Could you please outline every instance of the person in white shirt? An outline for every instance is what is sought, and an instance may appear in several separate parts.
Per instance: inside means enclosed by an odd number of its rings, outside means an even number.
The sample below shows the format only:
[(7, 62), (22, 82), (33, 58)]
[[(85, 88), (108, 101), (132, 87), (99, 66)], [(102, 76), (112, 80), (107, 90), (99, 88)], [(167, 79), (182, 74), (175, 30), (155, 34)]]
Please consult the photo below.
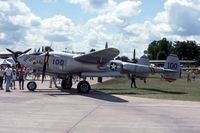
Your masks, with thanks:
[(7, 65), (7, 67), (4, 72), (5, 76), (6, 87), (5, 91), (8, 92), (10, 92), (9, 86), (10, 88), (12, 79), (13, 71), (10, 65)]

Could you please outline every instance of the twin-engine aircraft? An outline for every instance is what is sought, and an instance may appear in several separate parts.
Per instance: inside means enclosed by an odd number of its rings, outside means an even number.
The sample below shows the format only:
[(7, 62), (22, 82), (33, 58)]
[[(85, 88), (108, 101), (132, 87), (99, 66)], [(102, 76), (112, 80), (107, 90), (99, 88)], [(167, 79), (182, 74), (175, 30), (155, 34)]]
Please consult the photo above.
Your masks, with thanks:
[[(17, 59), (20, 63), (29, 68), (36, 69), (42, 76), (42, 82), (44, 79), (45, 74), (57, 76), (57, 77), (62, 79), (61, 87), (64, 89), (70, 89), (72, 86), (72, 77), (77, 75), (85, 79), (84, 77), (118, 77), (125, 73), (126, 74), (135, 73), (137, 77), (145, 78), (148, 77), (149, 73), (163, 73), (163, 78), (170, 82), (175, 80), (179, 77), (180, 69), (180, 65), (178, 57), (175, 55), (170, 55), (167, 59), (165, 63), (164, 67), (153, 67), (149, 66), (149, 60), (143, 57), (139, 60), (137, 64), (125, 62), (118, 60), (112, 60), (119, 54), (119, 50), (114, 48), (108, 48), (101, 50), (82, 55), (72, 54), (61, 52), (47, 52), (39, 55), (37, 54), (26, 54), (20, 55)], [(77, 88), (78, 92), (83, 93), (87, 93), (91, 90), (90, 83), (85, 80), (83, 80), (78, 83)], [(37, 87), (37, 85), (34, 81), (30, 81), (27, 85), (27, 87), (30, 91), (34, 91)]]

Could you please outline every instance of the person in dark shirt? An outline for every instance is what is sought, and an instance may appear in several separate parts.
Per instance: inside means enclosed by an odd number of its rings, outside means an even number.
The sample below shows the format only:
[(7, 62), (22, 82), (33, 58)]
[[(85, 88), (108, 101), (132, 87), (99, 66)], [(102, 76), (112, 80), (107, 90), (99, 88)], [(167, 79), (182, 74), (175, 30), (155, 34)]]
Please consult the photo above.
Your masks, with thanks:
[(131, 76), (131, 88), (133, 88), (133, 84), (134, 84), (134, 88), (137, 88), (136, 83), (136, 77), (135, 73), (132, 73)]
[(24, 80), (25, 72), (23, 67), (21, 67), (18, 69), (19, 83), (19, 88), (20, 90), (24, 90)]

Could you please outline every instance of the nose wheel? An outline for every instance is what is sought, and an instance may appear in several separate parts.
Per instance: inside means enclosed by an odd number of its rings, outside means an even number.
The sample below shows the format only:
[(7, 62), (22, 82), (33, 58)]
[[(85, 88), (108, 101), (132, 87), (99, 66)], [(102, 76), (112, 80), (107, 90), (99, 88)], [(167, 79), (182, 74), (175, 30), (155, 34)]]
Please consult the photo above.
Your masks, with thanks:
[(80, 81), (77, 86), (77, 89), (79, 93), (89, 93), (91, 88), (90, 84), (88, 83), (90, 82), (88, 82), (84, 80), (85, 81)]
[(35, 91), (37, 87), (37, 86), (36, 82), (32, 81), (30, 81), (29, 83), (28, 81), (27, 88), (29, 91)]

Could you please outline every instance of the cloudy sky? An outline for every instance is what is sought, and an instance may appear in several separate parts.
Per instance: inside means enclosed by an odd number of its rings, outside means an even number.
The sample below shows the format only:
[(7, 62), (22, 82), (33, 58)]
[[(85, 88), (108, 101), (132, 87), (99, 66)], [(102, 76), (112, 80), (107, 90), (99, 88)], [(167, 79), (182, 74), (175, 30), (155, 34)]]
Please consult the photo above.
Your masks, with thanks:
[(105, 48), (104, 47), (107, 41), (110, 47), (114, 47), (120, 49), (121, 55), (125, 55), (131, 58), (133, 49), (136, 48), (137, 56), (142, 55), (144, 50), (147, 49), (149, 43), (155, 40), (159, 40), (165, 37), (169, 40), (173, 41), (176, 40), (193, 40), (200, 42), (200, 0), (0, 0), (0, 47), (1, 51), (5, 51), (5, 48), (9, 48), (13, 50), (24, 50), (28, 48), (38, 48), (43, 45), (47, 46), (52, 44), (53, 48), (58, 51), (63, 51), (66, 47), (68, 51), (83, 51), (87, 52), (93, 48), (97, 50)]

